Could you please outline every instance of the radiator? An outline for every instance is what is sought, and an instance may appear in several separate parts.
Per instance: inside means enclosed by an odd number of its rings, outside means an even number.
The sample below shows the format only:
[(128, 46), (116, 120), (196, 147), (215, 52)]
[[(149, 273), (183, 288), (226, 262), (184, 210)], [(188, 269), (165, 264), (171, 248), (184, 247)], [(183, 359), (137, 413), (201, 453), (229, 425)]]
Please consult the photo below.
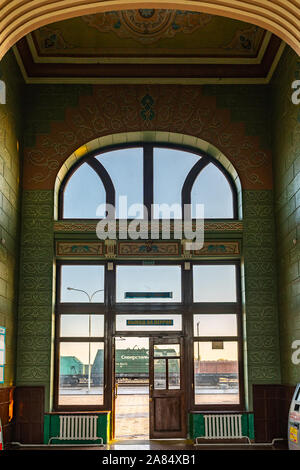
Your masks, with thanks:
[(207, 415), (204, 415), (205, 425), (205, 439), (215, 439), (238, 438), (242, 438), (242, 426), (241, 422), (242, 414), (211, 414)]
[(98, 415), (59, 415), (60, 423), (60, 431), (59, 436), (55, 436), (50, 438), (48, 444), (50, 444), (52, 439), (65, 440), (74, 441), (78, 440), (82, 441), (87, 440), (100, 440), (102, 445), (103, 441), (102, 438), (97, 435), (97, 425)]
[[(236, 439), (246, 439), (248, 444), (238, 444), (241, 445), (251, 445), (251, 441), (249, 437), (242, 434), (242, 414), (204, 414), (205, 435), (201, 437), (197, 437), (195, 444), (198, 445), (208, 445), (204, 440), (221, 440), (232, 439), (233, 441)], [(224, 445), (222, 444), (210, 443), (209, 445)], [(202, 443), (198, 443), (200, 439)], [(230, 445), (236, 445), (235, 443)]]

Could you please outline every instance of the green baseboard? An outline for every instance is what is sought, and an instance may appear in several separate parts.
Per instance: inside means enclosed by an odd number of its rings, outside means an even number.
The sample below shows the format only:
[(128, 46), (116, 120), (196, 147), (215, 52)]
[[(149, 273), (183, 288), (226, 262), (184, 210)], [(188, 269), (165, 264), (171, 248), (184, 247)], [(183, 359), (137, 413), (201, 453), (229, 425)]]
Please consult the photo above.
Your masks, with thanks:
[[(48, 444), (48, 443), (51, 438), (51, 444), (90, 444), (101, 443), (101, 440), (97, 441), (93, 440), (68, 440), (54, 439), (59, 436), (60, 430), (60, 424), (59, 413), (48, 413), (44, 415), (44, 444)], [(103, 439), (103, 444), (105, 444), (109, 441), (110, 429), (110, 411), (94, 413), (98, 415), (97, 426), (97, 436)]]
[[(205, 437), (205, 433), (204, 414), (196, 412), (194, 413), (189, 413), (189, 438), (194, 440), (198, 437)], [(254, 440), (254, 418), (253, 413), (242, 413), (242, 432), (243, 436), (247, 436), (250, 440)]]

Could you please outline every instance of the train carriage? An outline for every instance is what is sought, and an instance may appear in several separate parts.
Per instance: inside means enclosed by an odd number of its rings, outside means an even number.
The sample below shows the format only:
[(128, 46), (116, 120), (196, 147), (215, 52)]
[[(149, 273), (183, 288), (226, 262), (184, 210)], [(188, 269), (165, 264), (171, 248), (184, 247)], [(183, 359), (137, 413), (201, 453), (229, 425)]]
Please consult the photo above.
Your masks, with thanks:
[[(146, 349), (131, 348), (133, 349), (122, 349), (116, 350), (115, 357), (115, 377), (118, 382), (133, 382), (131, 383), (145, 382), (149, 376), (149, 351)], [(195, 368), (195, 386), (218, 386), (222, 387), (235, 386), (237, 382), (238, 373), (236, 361), (201, 361)], [(60, 382), (61, 386), (69, 386), (87, 383), (89, 374), (88, 365), (84, 364), (74, 356), (62, 356), (60, 362)], [(102, 385), (103, 376), (103, 357), (104, 351), (100, 348), (96, 354), (94, 361), (91, 367), (91, 384), (94, 386)], [(155, 380), (163, 380), (165, 376), (165, 361), (158, 358), (155, 361)], [(169, 363), (171, 367), (169, 371), (170, 380), (176, 382), (179, 372), (179, 365), (177, 361)], [(165, 350), (165, 355), (170, 355), (170, 350)], [(160, 351), (164, 357), (164, 350)]]

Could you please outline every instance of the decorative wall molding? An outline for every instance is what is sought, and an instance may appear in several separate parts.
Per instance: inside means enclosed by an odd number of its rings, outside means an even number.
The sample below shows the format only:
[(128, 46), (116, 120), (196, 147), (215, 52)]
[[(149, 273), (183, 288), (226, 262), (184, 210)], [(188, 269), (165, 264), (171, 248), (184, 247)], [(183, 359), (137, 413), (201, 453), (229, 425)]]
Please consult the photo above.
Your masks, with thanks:
[(241, 253), (239, 241), (223, 241), (215, 240), (204, 242), (203, 248), (199, 250), (190, 251), (187, 256), (182, 241), (155, 241), (151, 240), (137, 241), (119, 241), (107, 240), (104, 242), (86, 241), (82, 242), (74, 241), (56, 241), (56, 256), (64, 258), (80, 258), (89, 259), (87, 258), (132, 259), (136, 258), (143, 259), (153, 259), (164, 258), (179, 259), (203, 257), (226, 257), (239, 256)]
[[(252, 87), (247, 89), (240, 87), (230, 90), (230, 101), (227, 93), (221, 97), (218, 87), (203, 86), (126, 85), (120, 88), (113, 85), (97, 85), (87, 89), (72, 89), (74, 105), (70, 107), (67, 86), (39, 88), (28, 105), (31, 109), (29, 119), (40, 121), (40, 115), (34, 115), (38, 110), (46, 116), (42, 130), (37, 123), (31, 146), (24, 148), (24, 173), (23, 184), (25, 189), (54, 189), (57, 179), (62, 182), (63, 174), (77, 160), (86, 156), (88, 152), (99, 150), (109, 146), (126, 144), (141, 142), (141, 137), (153, 141), (193, 147), (202, 150), (219, 161), (231, 175), (237, 186), (241, 186), (245, 189), (271, 189), (273, 184), (271, 149), (265, 137), (268, 123), (264, 120), (267, 106), (265, 89)], [(53, 116), (54, 104), (59, 98), (57, 119)], [(43, 110), (35, 107), (40, 100), (45, 100)], [(48, 106), (52, 119), (48, 119), (45, 110)], [(148, 97), (145, 109), (145, 97)]]
[[(60, 220), (54, 222), (53, 226), (54, 232), (58, 234), (61, 233), (79, 233), (94, 233), (96, 238), (96, 231), (97, 221), (85, 221), (87, 222), (79, 221), (74, 221)], [(238, 220), (226, 221), (219, 220), (221, 221), (205, 221), (204, 226), (204, 232), (243, 232), (243, 222)], [(172, 232), (174, 226), (173, 222), (170, 222), (170, 231)], [(116, 223), (116, 230), (118, 230), (119, 225), (117, 220)], [(194, 230), (196, 226), (194, 222), (192, 226)]]
[(85, 257), (102, 256), (104, 255), (104, 242), (68, 242), (56, 241), (56, 255), (58, 256), (73, 257), (77, 257), (81, 256)]
[(141, 257), (145, 258), (150, 257), (177, 257), (181, 255), (181, 243), (177, 241), (164, 242), (148, 240), (149, 241), (144, 241), (134, 242), (130, 241), (122, 242), (118, 242), (117, 247), (118, 252), (117, 253), (118, 257)]
[(227, 242), (221, 241), (208, 241), (210, 242), (205, 242), (203, 247), (201, 250), (197, 250), (193, 251), (193, 256), (207, 256), (216, 255), (221, 256), (236, 255), (240, 255), (240, 245), (238, 241)]
[[(183, 53), (177, 57), (147, 57), (118, 57), (113, 52), (112, 57), (107, 57), (103, 48), (104, 57), (96, 56), (93, 60), (87, 52), (87, 57), (75, 57), (71, 48), (69, 55), (64, 51), (65, 56), (61, 57), (39, 55), (35, 46), (35, 38), (30, 35), (18, 42), (13, 48), (14, 53), (26, 84), (130, 84), (141, 84), (145, 83), (198, 85), (203, 84), (269, 84), (286, 44), (270, 32), (265, 32), (269, 41), (264, 40), (258, 57), (247, 59), (243, 57), (225, 58), (221, 56), (213, 58), (206, 56), (195, 58)], [(239, 37), (244, 37), (247, 33), (239, 32)], [(48, 32), (51, 37), (54, 33)], [(251, 25), (253, 29), (258, 28)]]

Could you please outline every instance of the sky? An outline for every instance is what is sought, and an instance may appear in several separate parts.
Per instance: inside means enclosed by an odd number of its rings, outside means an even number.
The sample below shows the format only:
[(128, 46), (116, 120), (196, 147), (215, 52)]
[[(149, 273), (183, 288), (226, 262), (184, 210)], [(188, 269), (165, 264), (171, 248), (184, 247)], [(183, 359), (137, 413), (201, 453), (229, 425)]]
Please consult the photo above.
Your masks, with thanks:
[[(116, 205), (117, 217), (124, 218), (127, 214), (120, 213), (118, 202), (120, 196), (126, 196), (128, 207), (133, 204), (143, 204), (143, 154), (141, 148), (129, 148), (108, 152), (95, 157), (105, 168), (108, 172), (114, 185), (116, 193)], [(155, 148), (153, 165), (154, 179), (154, 204), (180, 204), (182, 187), (186, 177), (195, 163), (202, 158), (197, 155), (180, 150), (160, 148)], [(88, 164), (84, 163), (73, 174), (66, 186), (64, 194), (64, 218), (100, 218), (96, 214), (98, 205), (105, 204), (105, 192), (103, 184), (95, 172)], [(204, 204), (204, 216), (208, 218), (229, 218), (233, 216), (232, 209), (232, 194), (229, 184), (222, 172), (214, 164), (209, 164), (200, 174), (197, 178), (192, 189), (192, 213), (195, 217), (195, 204)], [(158, 216), (156, 211), (154, 217)]]
[[(125, 299), (125, 292), (172, 292), (172, 298), (159, 299), (160, 302), (172, 303), (181, 301), (181, 268), (177, 265), (170, 266), (136, 265), (118, 265), (116, 269), (116, 302), (135, 302), (157, 302), (157, 299)], [(195, 302), (236, 302), (236, 269), (234, 265), (193, 265), (193, 286)], [(82, 265), (62, 265), (61, 302), (88, 302), (88, 296), (81, 292), (71, 291), (66, 288), (70, 287), (86, 291), (90, 296), (98, 290), (104, 289), (104, 266)], [(105, 294), (101, 291), (93, 296), (93, 302), (103, 302)]]

